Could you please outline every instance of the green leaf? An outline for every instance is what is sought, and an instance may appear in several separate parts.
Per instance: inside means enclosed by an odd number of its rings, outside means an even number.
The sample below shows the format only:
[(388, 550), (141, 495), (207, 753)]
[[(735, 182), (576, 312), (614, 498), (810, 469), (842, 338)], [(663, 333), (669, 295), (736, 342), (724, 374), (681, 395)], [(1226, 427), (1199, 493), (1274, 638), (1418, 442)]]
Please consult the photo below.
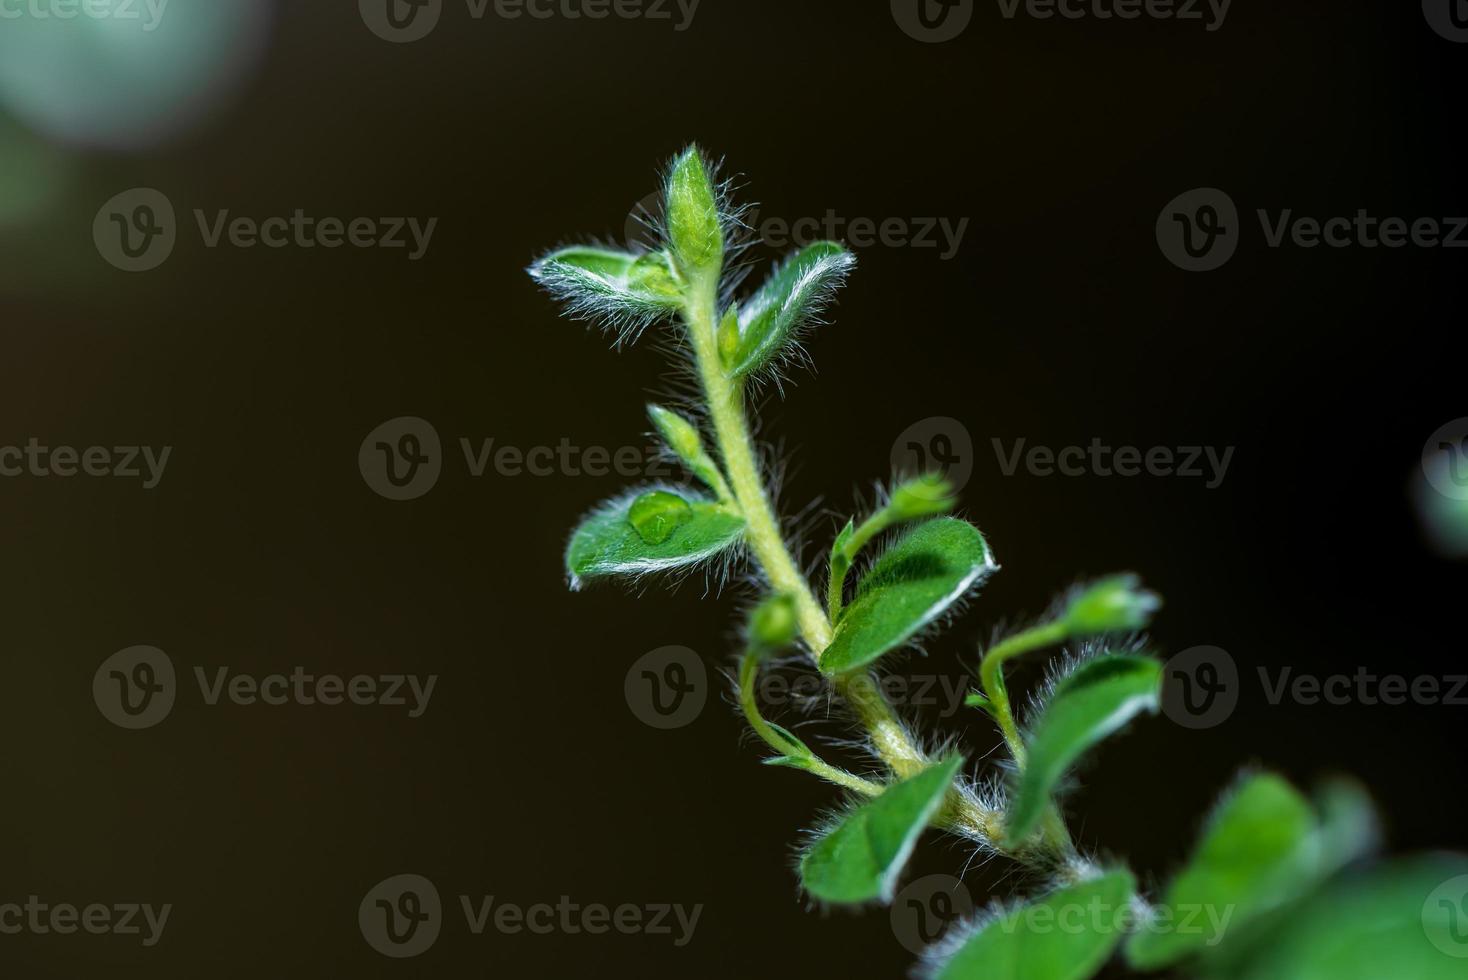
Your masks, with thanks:
[(1135, 879), (1127, 871), (1116, 871), (1051, 893), (1040, 900), (983, 923), (960, 940), (955, 952), (934, 965), (929, 976), (936, 980), (1087, 980), (1102, 968), (1121, 939), (1135, 892)]
[(981, 533), (970, 524), (954, 518), (939, 518), (917, 526), (885, 552), (861, 581), (854, 600), (841, 617), (830, 644), (820, 657), (820, 667), (826, 674), (837, 674), (862, 668), (905, 643), (938, 618), (996, 567)]
[(1129, 963), (1140, 969), (1157, 969), (1208, 949), (1218, 943), (1217, 929), (1202, 928), (1187, 930), (1176, 926), (1181, 922), (1214, 923), (1225, 922), (1230, 932), (1301, 895), (1318, 881), (1321, 866), (1320, 841), (1314, 813), (1308, 802), (1282, 778), (1268, 773), (1251, 776), (1216, 809), (1193, 857), (1169, 886), (1164, 901), (1158, 905), (1159, 922), (1173, 923), (1173, 928), (1142, 928), (1126, 944)]
[(877, 900), (890, 903), (899, 876), (919, 837), (939, 810), (950, 785), (964, 760), (956, 755), (915, 776), (887, 787), (881, 795), (851, 811), (804, 855), (799, 866), (803, 886), (815, 899), (838, 904), (856, 904)]
[(725, 356), (725, 366), (730, 378), (744, 378), (768, 365), (794, 339), (802, 325), (819, 315), (855, 264), (855, 257), (841, 245), (831, 242), (819, 242), (806, 247), (782, 265), (738, 311), (738, 342), (724, 339), (722, 347), (733, 352)]
[(672, 315), (682, 304), (683, 291), (673, 272), (665, 253), (659, 252), (639, 254), (588, 246), (576, 246), (549, 253), (530, 267), (529, 274), (556, 299), (566, 304), (568, 313), (579, 318), (598, 321), (619, 333), (618, 343), (633, 340), (649, 324)]
[(722, 262), (724, 245), (718, 195), (713, 185), (703, 158), (696, 147), (690, 147), (674, 161), (666, 183), (666, 208), (668, 239), (676, 264), (690, 279), (701, 273), (716, 272)]
[(611, 576), (632, 576), (687, 567), (710, 558), (740, 542), (744, 527), (744, 518), (721, 505), (690, 492), (656, 489), (642, 493), (631, 493), (607, 502), (583, 520), (572, 536), (565, 558), (574, 589), (585, 580)]
[(1468, 972), (1468, 858), (1458, 854), (1410, 858), (1369, 873), (1339, 876), (1288, 913), (1266, 939), (1252, 947), (1247, 956), (1207, 965), (1203, 975), (1220, 980), (1354, 980), (1461, 980)]
[(1007, 820), (1007, 835), (1012, 844), (1023, 840), (1035, 829), (1050, 801), (1052, 793), (1071, 765), (1083, 754), (1143, 712), (1156, 713), (1160, 708), (1162, 664), (1148, 657), (1115, 654), (1087, 661), (1059, 684), (1029, 740), (1027, 758)]

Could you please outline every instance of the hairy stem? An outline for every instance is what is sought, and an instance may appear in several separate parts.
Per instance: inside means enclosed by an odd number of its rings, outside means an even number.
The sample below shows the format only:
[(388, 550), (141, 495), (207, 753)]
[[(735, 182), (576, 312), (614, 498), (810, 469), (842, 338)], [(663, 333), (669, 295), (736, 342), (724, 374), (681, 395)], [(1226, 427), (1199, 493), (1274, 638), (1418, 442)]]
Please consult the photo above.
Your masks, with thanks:
[(1051, 623), (1032, 628), (1010, 636), (998, 644), (984, 657), (980, 671), (981, 684), (993, 707), (993, 712), (1016, 763), (1022, 767), (1026, 760), (1025, 749), (1015, 721), (1002, 673), (1002, 665), (1008, 660), (1039, 648), (1061, 642), (1067, 637), (1067, 631), (1063, 624)]
[[(718, 447), (736, 501), (746, 521), (746, 542), (776, 591), (793, 597), (802, 636), (815, 659), (830, 645), (833, 626), (787, 548), (761, 475), (745, 412), (743, 384), (727, 377), (717, 345), (718, 305), (717, 274), (691, 283), (684, 316)], [(870, 673), (856, 672), (834, 679), (836, 690), (848, 703), (868, 733), (878, 754), (898, 778), (908, 778), (931, 766), (931, 760), (906, 730)], [(946, 828), (998, 849), (1002, 815), (982, 804), (974, 794), (952, 790), (939, 822)]]
[(758, 658), (747, 652), (740, 666), (739, 687), (740, 703), (746, 718), (756, 733), (782, 757), (800, 760), (800, 768), (840, 786), (868, 796), (876, 796), (882, 792), (881, 786), (826, 763), (801, 743), (793, 742), (763, 718), (756, 702), (754, 687), (759, 667)]

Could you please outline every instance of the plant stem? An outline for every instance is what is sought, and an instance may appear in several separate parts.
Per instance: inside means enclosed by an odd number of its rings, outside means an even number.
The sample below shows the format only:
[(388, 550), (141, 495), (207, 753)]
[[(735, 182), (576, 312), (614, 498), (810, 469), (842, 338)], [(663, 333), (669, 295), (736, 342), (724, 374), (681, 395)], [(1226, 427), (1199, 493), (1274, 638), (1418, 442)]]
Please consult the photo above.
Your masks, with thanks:
[[(795, 602), (800, 632), (815, 659), (831, 643), (832, 625), (787, 548), (763, 483), (745, 413), (743, 384), (727, 377), (718, 348), (718, 277), (716, 273), (688, 284), (689, 291), (684, 316), (718, 447), (736, 501), (746, 521), (745, 540), (776, 591), (790, 595)], [(845, 699), (868, 732), (878, 754), (899, 778), (908, 778), (931, 766), (931, 760), (912, 738), (869, 673), (855, 672), (833, 679), (837, 692)], [(973, 794), (952, 790), (940, 821), (944, 827), (998, 848), (1002, 815), (982, 804)], [(1019, 743), (1016, 729), (1012, 746)]]
[[(1023, 771), (1027, 760), (1025, 748), (1014, 717), (1001, 668), (1006, 661), (1043, 647), (1063, 642), (1069, 635), (1069, 629), (1062, 621), (1035, 626), (1008, 637), (990, 650), (984, 658), (980, 670), (981, 684), (991, 703), (992, 709), (1017, 766)], [(1069, 831), (1056, 805), (1050, 803), (1044, 815), (1041, 830), (1044, 841), (1055, 853), (1066, 853), (1074, 850)]]
[(793, 596), (802, 635), (815, 654), (830, 643), (831, 627), (786, 548), (761, 478), (753, 445), (745, 419), (743, 387), (726, 377), (717, 348), (717, 280), (710, 276), (710, 281), (690, 285), (694, 300), (684, 311), (717, 442), (733, 493), (746, 521), (746, 540), (777, 591)]
[(783, 757), (800, 760), (800, 768), (836, 784), (867, 796), (878, 796), (882, 791), (882, 786), (830, 765), (818, 757), (806, 746), (798, 742), (793, 742), (763, 718), (759, 711), (755, 696), (754, 685), (759, 669), (759, 659), (752, 650), (747, 652), (741, 663), (739, 681), (740, 703), (746, 718), (754, 730), (766, 743)]
[(1003, 662), (1028, 652), (1064, 641), (1068, 633), (1063, 623), (1056, 622), (1033, 627), (1006, 638), (987, 653), (981, 665), (980, 678), (984, 692), (993, 705), (994, 714), (1015, 761), (1022, 768), (1026, 762), (1025, 748), (1017, 728), (1001, 670)]

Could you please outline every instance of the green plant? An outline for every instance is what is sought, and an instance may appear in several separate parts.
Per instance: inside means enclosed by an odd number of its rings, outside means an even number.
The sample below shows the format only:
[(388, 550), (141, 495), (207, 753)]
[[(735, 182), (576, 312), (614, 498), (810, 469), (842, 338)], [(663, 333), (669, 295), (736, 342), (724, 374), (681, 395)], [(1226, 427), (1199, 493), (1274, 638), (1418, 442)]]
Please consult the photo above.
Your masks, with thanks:
[[(846, 522), (831, 547), (822, 602), (789, 552), (764, 482), (746, 415), (750, 390), (802, 356), (801, 341), (856, 263), (839, 243), (822, 242), (797, 251), (747, 300), (734, 301), (740, 215), (696, 148), (689, 148), (667, 170), (661, 248), (639, 254), (592, 246), (559, 249), (537, 260), (529, 272), (575, 315), (601, 323), (624, 345), (663, 321), (691, 362), (703, 398), (685, 414), (651, 405), (650, 417), (665, 443), (704, 488), (655, 485), (617, 497), (592, 512), (574, 532), (565, 557), (572, 584), (689, 570), (708, 562), (754, 559), (767, 594), (751, 613), (737, 674), (738, 702), (750, 726), (773, 753), (766, 763), (808, 772), (848, 791), (846, 807), (815, 832), (798, 863), (802, 886), (813, 899), (838, 906), (890, 901), (917, 838), (930, 826), (960, 837), (984, 854), (1018, 861), (1042, 882), (1034, 895), (983, 915), (929, 955), (925, 969), (939, 977), (1051, 980), (1092, 976), (1122, 947), (1129, 966), (1144, 971), (1183, 965), (1198, 974), (1230, 978), (1460, 977), (1459, 964), (1432, 935), (1455, 936), (1468, 954), (1468, 922), (1461, 904), (1421, 905), (1437, 883), (1468, 870), (1460, 857), (1386, 866), (1364, 878), (1340, 873), (1372, 851), (1376, 834), (1372, 806), (1351, 784), (1332, 784), (1313, 803), (1272, 773), (1246, 774), (1215, 811), (1192, 858), (1155, 900), (1144, 898), (1133, 875), (1117, 862), (1097, 860), (1077, 846), (1062, 814), (1060, 789), (1082, 755), (1138, 717), (1159, 711), (1163, 669), (1137, 638), (1161, 603), (1131, 575), (1111, 577), (1071, 592), (1044, 621), (1000, 640), (983, 656), (970, 706), (992, 719), (1011, 758), (982, 780), (965, 773), (965, 759), (948, 740), (916, 737), (885, 698), (873, 673), (881, 662), (936, 627), (997, 568), (986, 541), (974, 526), (950, 515), (957, 502), (943, 479), (930, 473), (899, 481), (873, 515)], [(850, 772), (761, 713), (755, 683), (763, 664), (797, 643), (846, 708), (877, 763), (873, 772)], [(1076, 650), (1052, 665), (1052, 677), (1019, 723), (1003, 669), (1012, 660), (1068, 645)], [(850, 575), (879, 539), (893, 537), (850, 586)]]

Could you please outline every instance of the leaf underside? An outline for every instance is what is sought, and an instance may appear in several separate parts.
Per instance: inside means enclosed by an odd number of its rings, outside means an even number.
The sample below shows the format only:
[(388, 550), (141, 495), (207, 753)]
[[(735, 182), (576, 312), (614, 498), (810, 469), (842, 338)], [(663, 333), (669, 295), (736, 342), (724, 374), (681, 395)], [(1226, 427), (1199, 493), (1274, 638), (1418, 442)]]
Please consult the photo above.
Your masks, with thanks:
[(530, 273), (538, 283), (565, 305), (569, 315), (599, 322), (618, 333), (618, 343), (634, 340), (645, 326), (675, 313), (681, 304), (682, 290), (664, 253), (654, 252), (639, 254), (592, 246), (573, 246), (547, 254), (530, 268)]
[(818, 315), (855, 263), (855, 259), (844, 247), (832, 242), (819, 242), (806, 247), (777, 269), (758, 291), (743, 304), (739, 311), (737, 342), (726, 366), (730, 377), (737, 379), (755, 373), (775, 360), (795, 338), (802, 325)]

